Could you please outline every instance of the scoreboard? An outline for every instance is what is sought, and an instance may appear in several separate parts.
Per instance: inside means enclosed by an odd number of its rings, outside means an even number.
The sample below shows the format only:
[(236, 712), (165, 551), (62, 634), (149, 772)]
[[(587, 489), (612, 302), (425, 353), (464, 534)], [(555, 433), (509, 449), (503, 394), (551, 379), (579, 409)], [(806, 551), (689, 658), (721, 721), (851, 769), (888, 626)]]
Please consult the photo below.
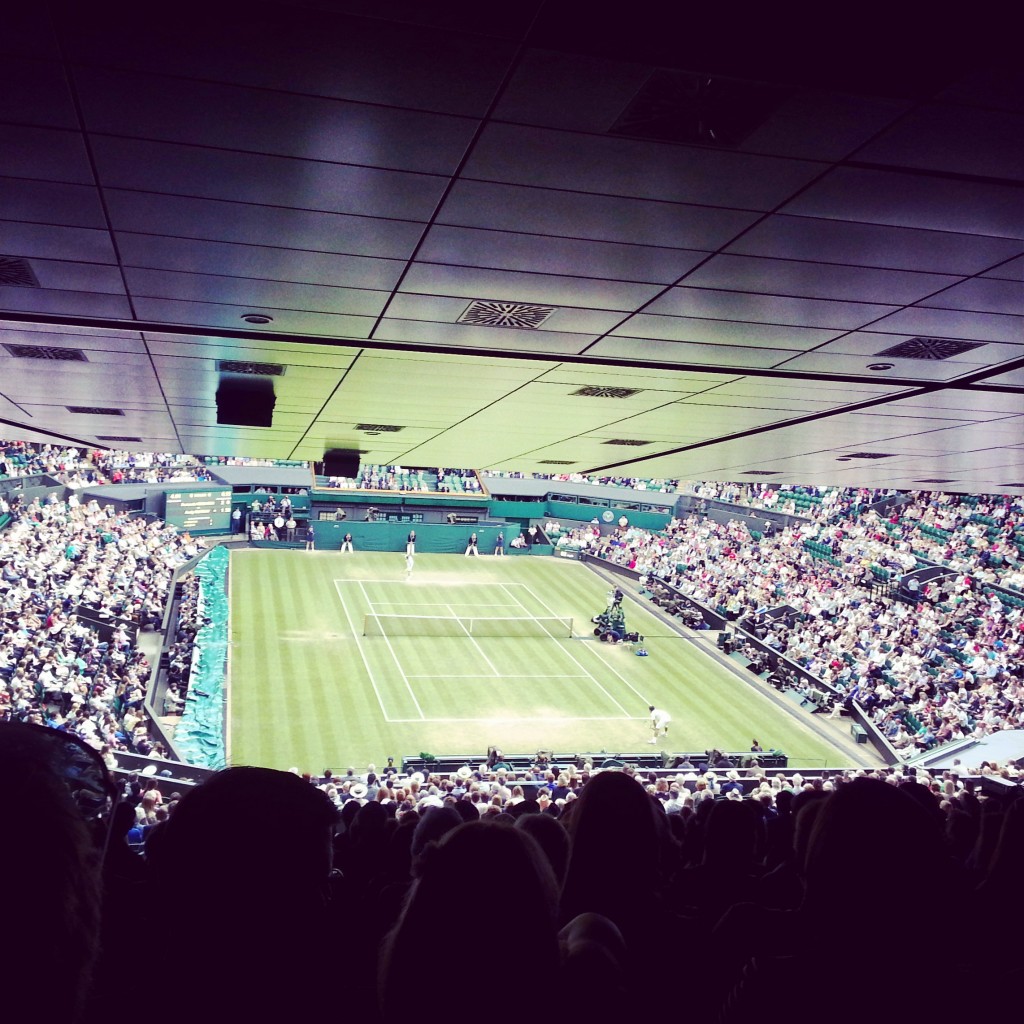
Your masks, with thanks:
[(231, 532), (231, 505), (232, 491), (229, 487), (198, 490), (183, 490), (167, 492), (164, 516), (166, 522), (183, 530), (198, 532)]

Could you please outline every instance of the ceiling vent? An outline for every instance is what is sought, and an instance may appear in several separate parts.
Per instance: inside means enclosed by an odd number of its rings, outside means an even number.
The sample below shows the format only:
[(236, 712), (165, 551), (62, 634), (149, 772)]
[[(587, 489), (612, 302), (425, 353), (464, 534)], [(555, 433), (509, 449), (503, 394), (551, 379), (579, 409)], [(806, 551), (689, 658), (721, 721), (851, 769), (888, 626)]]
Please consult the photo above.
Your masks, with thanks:
[(389, 424), (373, 424), (361, 423), (356, 425), (356, 429), (360, 431), (375, 433), (396, 433), (406, 429), (402, 426)]
[(622, 399), (629, 398), (641, 393), (642, 389), (636, 389), (608, 386), (585, 386), (571, 392), (571, 396)]
[(218, 372), (240, 374), (254, 376), (282, 376), (285, 371), (285, 366), (281, 364), (234, 360), (219, 360), (218, 365)]
[(535, 329), (541, 326), (556, 309), (555, 307), (523, 303), (479, 300), (474, 300), (459, 318), (457, 322), (472, 325), (519, 329)]
[(124, 416), (124, 412), (118, 409), (98, 407), (90, 407), (68, 406), (66, 408), (68, 412), (75, 414), (97, 416)]
[(943, 360), (983, 346), (986, 343), (979, 343), (928, 337), (915, 337), (879, 352), (875, 355), (924, 360)]
[(538, 462), (539, 465), (559, 465), (566, 466), (575, 464), (575, 460), (546, 459)]
[(96, 435), (96, 441), (115, 443), (142, 443), (142, 437), (126, 436), (100, 435)]
[(62, 361), (73, 361), (88, 362), (83, 350), (78, 349), (48, 346), (36, 346), (16, 344), (4, 344), (3, 348), (7, 350), (9, 354), (17, 358)]
[(611, 439), (601, 443), (608, 445), (631, 446), (643, 446), (653, 443), (649, 440), (627, 439)]
[(852, 453), (844, 453), (846, 458), (851, 459), (882, 459), (894, 457), (895, 453), (856, 452)]
[(0, 256), (0, 285), (36, 288), (41, 287), (28, 261), (21, 257)]
[(609, 130), (609, 134), (674, 143), (696, 143), (727, 148), (738, 145), (755, 129), (764, 123), (793, 91), (779, 86), (669, 69), (655, 69)]

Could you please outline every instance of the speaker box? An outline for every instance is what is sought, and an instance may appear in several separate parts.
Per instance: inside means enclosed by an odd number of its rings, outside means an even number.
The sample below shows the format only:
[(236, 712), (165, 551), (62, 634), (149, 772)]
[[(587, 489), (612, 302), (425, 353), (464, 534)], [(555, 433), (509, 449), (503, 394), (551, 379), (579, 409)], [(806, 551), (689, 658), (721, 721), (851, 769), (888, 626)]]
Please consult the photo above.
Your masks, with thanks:
[(360, 460), (359, 452), (355, 451), (339, 449), (325, 451), (323, 461), (323, 473), (327, 476), (354, 478), (358, 476)]
[(246, 379), (222, 378), (216, 394), (217, 424), (268, 428), (272, 426), (272, 417), (276, 400), (272, 382), (264, 379)]

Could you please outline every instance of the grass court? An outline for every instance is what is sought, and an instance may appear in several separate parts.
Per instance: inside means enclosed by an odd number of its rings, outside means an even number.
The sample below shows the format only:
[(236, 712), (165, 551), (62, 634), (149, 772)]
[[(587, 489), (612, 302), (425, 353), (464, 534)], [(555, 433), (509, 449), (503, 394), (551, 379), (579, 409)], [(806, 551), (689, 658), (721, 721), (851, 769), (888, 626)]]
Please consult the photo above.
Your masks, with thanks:
[[(647, 707), (654, 703), (673, 717), (665, 750), (747, 749), (756, 735), (765, 749), (784, 749), (793, 767), (849, 764), (851, 757), (811, 730), (806, 714), (795, 716), (760, 694), (714, 654), (713, 634), (679, 634), (636, 601), (626, 598), (627, 627), (645, 635), (649, 658), (637, 657), (628, 645), (607, 645), (593, 637), (590, 619), (607, 605), (608, 585), (583, 564), (558, 558), (418, 555), (411, 578), (406, 577), (404, 553), (237, 550), (230, 555), (231, 645), (229, 660), (229, 762), (316, 771), (383, 762), (409, 754), (481, 752), (493, 744), (508, 752), (558, 751), (623, 753), (650, 751)], [(558, 621), (573, 619), (573, 635)]]

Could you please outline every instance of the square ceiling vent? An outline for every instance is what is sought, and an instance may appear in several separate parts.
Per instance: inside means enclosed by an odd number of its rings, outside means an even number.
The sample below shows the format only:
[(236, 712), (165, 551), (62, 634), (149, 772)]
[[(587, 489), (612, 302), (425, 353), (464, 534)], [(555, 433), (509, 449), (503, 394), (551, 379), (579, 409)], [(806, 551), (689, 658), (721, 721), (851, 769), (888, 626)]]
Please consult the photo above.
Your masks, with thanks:
[(943, 360), (982, 347), (985, 343), (970, 342), (958, 340), (927, 337), (915, 337), (877, 353), (875, 355), (924, 360)]
[(482, 300), (474, 300), (458, 319), (458, 323), (482, 326), (517, 329), (537, 329), (556, 311), (556, 307), (525, 303)]
[(217, 367), (220, 372), (254, 376), (282, 376), (285, 371), (285, 366), (281, 364), (238, 360), (220, 360)]
[(59, 361), (88, 361), (84, 351), (79, 349), (40, 345), (6, 344), (2, 346), (8, 353), (16, 358)]
[(22, 257), (0, 256), (0, 285), (38, 288), (40, 285), (28, 261)]
[(635, 389), (623, 387), (607, 386), (584, 386), (570, 393), (571, 396), (620, 399), (630, 398), (640, 393), (644, 389)]
[(769, 118), (792, 93), (792, 89), (762, 82), (715, 76), (703, 73), (661, 68), (654, 70), (609, 130), (609, 134), (676, 143), (696, 143), (710, 146), (735, 147)]

